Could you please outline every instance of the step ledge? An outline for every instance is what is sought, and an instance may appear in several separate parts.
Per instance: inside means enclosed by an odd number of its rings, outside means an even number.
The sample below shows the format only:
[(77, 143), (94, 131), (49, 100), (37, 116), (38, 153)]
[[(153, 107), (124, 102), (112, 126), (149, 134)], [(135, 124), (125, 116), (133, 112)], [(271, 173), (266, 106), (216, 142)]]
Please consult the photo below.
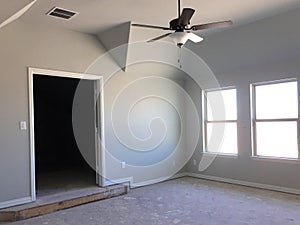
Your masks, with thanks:
[(115, 185), (106, 188), (102, 188), (101, 187), (102, 191), (97, 193), (90, 193), (86, 195), (82, 196), (78, 196), (62, 200), (56, 202), (52, 202), (38, 205), (34, 205), (34, 203), (29, 203), (21, 206), (8, 208), (0, 211), (0, 222), (11, 222), (28, 219), (34, 217), (42, 215), (69, 208), (97, 201), (114, 197), (122, 195), (128, 193), (128, 185)]

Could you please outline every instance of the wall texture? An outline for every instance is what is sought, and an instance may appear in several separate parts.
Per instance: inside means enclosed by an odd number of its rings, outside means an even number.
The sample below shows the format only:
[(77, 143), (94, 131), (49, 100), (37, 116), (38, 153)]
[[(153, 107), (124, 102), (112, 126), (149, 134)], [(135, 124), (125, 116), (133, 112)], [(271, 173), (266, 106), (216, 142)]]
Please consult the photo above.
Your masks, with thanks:
[[(239, 153), (238, 157), (217, 157), (208, 169), (200, 173), (206, 175), (259, 183), (297, 189), (300, 188), (300, 176), (298, 172), (300, 168), (299, 161), (256, 159), (251, 157), (251, 131), (250, 98), (250, 84), (257, 82), (278, 80), (288, 78), (300, 78), (300, 69), (299, 65), (300, 55), (300, 47), (299, 43), (300, 33), (295, 27), (300, 18), (300, 9), (271, 18), (265, 19), (245, 26), (220, 33), (215, 36), (209, 37), (202, 43), (196, 46), (192, 44), (188, 46), (203, 58), (214, 72), (221, 86), (226, 87), (231, 86), (235, 86), (237, 90), (238, 128), (238, 143)], [(200, 89), (191, 95), (196, 103), (201, 102)], [(199, 147), (193, 158), (198, 162), (201, 158), (202, 145), (201, 142)], [(188, 168), (189, 172), (199, 173), (198, 168), (190, 161)], [(189, 90), (192, 84), (188, 83), (187, 88)]]
[(1, 105), (0, 116), (0, 141), (1, 145), (0, 154), (0, 163), (1, 167), (0, 174), (0, 202), (4, 202), (30, 196), (30, 166), (29, 159), (30, 155), (29, 140), (29, 130), (23, 131), (19, 130), (19, 121), (29, 121), (28, 77), (27, 67), (33, 67), (60, 70), (65, 71), (84, 72), (96, 57), (103, 53), (101, 46), (96, 38), (92, 36), (70, 31), (49, 27), (39, 27), (17, 21), (0, 30), (0, 47), (1, 51), (0, 56), (1, 80), (0, 85), (0, 101)]
[[(105, 98), (104, 105), (105, 114), (106, 178), (110, 180), (128, 180), (132, 181), (132, 185), (139, 185), (149, 183), (173, 175), (181, 169), (186, 163), (181, 163), (185, 157), (185, 143), (180, 141), (184, 135), (182, 127), (184, 114), (184, 96), (179, 93), (185, 81), (171, 79), (174, 73), (180, 74), (180, 72), (170, 66), (157, 63), (146, 62), (133, 65), (127, 67), (126, 72), (122, 70), (117, 73), (105, 84), (104, 91)], [(124, 169), (121, 165), (122, 161), (126, 164)], [(175, 155), (176, 148), (179, 150)]]
[[(184, 87), (194, 101), (201, 119), (201, 89), (190, 79), (181, 79), (185, 75), (170, 66), (152, 62), (133, 66), (125, 72), (119, 69), (104, 88), (105, 118), (106, 144), (119, 159), (112, 164), (107, 164), (106, 171), (109, 178), (114, 179), (127, 178), (135, 174), (135, 182), (143, 184), (145, 175), (156, 180), (155, 174), (161, 173), (167, 169), (176, 167), (177, 160), (184, 157), (189, 150), (189, 144), (186, 140), (194, 134), (189, 132), (188, 127), (182, 127), (180, 119), (185, 118), (189, 124), (200, 125), (197, 121), (189, 120), (189, 110), (179, 116), (178, 110), (186, 111), (187, 97), (178, 96), (179, 87)], [(300, 47), (299, 43), (300, 31), (296, 29), (300, 18), (299, 9), (291, 12), (208, 37), (205, 41), (197, 45), (191, 44), (186, 45), (204, 59), (213, 71), (221, 86), (236, 86), (238, 95), (238, 122), (239, 154), (238, 158), (224, 157), (218, 157), (202, 174), (300, 189), (299, 162), (287, 162), (252, 159), (251, 154), (250, 129), (250, 106), (249, 85), (253, 82), (273, 80), (291, 77), (300, 78), (299, 58)], [(33, 67), (76, 72), (85, 72), (96, 58), (105, 53), (96, 37), (71, 31), (50, 27), (39, 27), (17, 21), (0, 30), (0, 66), (1, 70), (0, 97), (1, 108), (0, 113), (0, 166), (0, 202), (4, 202), (30, 196), (29, 131), (20, 131), (18, 121), (29, 121), (27, 66)], [(121, 168), (121, 161), (133, 165), (140, 160), (135, 160), (130, 147), (122, 144), (122, 140), (115, 137), (113, 125), (109, 124), (112, 116), (122, 123), (124, 117), (131, 122), (131, 130), (137, 138), (134, 143), (139, 144), (138, 139), (157, 138), (146, 142), (150, 146), (158, 140), (164, 146), (156, 151), (167, 155), (180, 141), (180, 131), (184, 132), (183, 142), (178, 146), (181, 150), (175, 159), (150, 172), (130, 167)], [(142, 76), (146, 78), (153, 77), (145, 83), (145, 79), (139, 81), (135, 88), (137, 97), (147, 94), (147, 98), (137, 99), (129, 111), (123, 111), (128, 105), (126, 96), (135, 96), (134, 92), (122, 95), (120, 91)], [(185, 168), (189, 172), (199, 173), (198, 167), (193, 165), (193, 160), (200, 161), (201, 157), (202, 143), (200, 138), (196, 152)], [(171, 96), (175, 103), (173, 104), (156, 95), (149, 95), (150, 91), (160, 87), (160, 92)], [(153, 163), (158, 160), (161, 155), (150, 151), (146, 154), (148, 163)], [(158, 109), (161, 118), (166, 120), (152, 120), (158, 112), (153, 109)], [(116, 105), (116, 96), (125, 98)], [(166, 77), (171, 85), (161, 85)], [(170, 132), (165, 132), (164, 123), (169, 125)], [(171, 52), (162, 52), (163, 57), (169, 57)], [(156, 134), (167, 135), (162, 141)], [(101, 68), (96, 68), (95, 73), (101, 74)], [(134, 41), (138, 39), (137, 34), (132, 33)], [(106, 62), (114, 64), (113, 60), (108, 58)], [(117, 157), (106, 158), (107, 162)]]
[[(88, 69), (99, 56), (103, 55), (105, 51), (97, 37), (57, 28), (32, 26), (21, 21), (17, 21), (0, 30), (0, 47), (1, 51), (0, 58), (1, 72), (0, 95), (1, 108), (0, 115), (0, 141), (1, 145), (0, 158), (1, 169), (0, 174), (0, 202), (3, 206), (13, 200), (30, 197), (30, 159), (29, 130), (19, 131), (19, 121), (29, 121), (28, 76), (27, 68), (31, 67), (74, 72), (92, 72)], [(130, 119), (133, 133), (141, 139), (146, 139), (151, 136), (153, 131), (154, 136), (146, 142), (152, 149), (143, 157), (147, 163), (157, 163), (170, 154), (179, 141), (181, 133), (181, 116), (177, 112), (177, 108), (183, 110), (183, 101), (177, 93), (177, 89), (184, 84), (179, 71), (169, 66), (158, 63), (151, 64), (137, 65), (127, 72), (122, 71), (109, 56), (104, 63), (104, 67), (96, 68), (92, 73), (107, 76), (102, 72), (106, 66), (112, 64), (118, 71), (110, 80), (105, 83), (104, 97), (105, 105), (105, 128), (106, 138), (105, 143), (107, 147), (118, 159), (115, 164), (108, 163), (110, 154), (106, 154), (106, 174), (109, 179), (119, 179), (131, 177), (135, 177), (135, 182), (142, 182), (145, 176), (145, 170), (130, 169), (129, 165), (134, 165), (143, 160), (134, 158), (131, 153), (138, 152), (131, 149), (132, 146), (122, 144), (115, 135), (115, 130), (112, 129), (111, 116), (116, 95), (131, 82), (140, 77), (156, 77), (136, 86), (135, 96), (143, 96), (148, 91), (159, 87), (161, 92), (166, 93), (174, 99), (174, 105), (160, 98), (162, 96), (149, 96), (135, 103), (135, 107), (131, 108), (132, 115)], [(178, 162), (174, 160), (168, 164), (164, 164), (147, 175), (149, 179), (155, 179), (168, 169), (175, 167)], [(179, 153), (174, 157), (180, 161), (184, 156), (184, 139), (179, 147)], [(114, 117), (117, 121), (129, 112), (115, 110)], [(159, 82), (162, 77), (166, 77), (171, 86), (165, 86)], [(121, 168), (121, 161), (126, 162), (126, 169)], [(168, 128), (168, 132), (164, 132), (164, 122)], [(127, 107), (126, 102), (121, 102), (121, 106)], [(122, 94), (126, 101), (128, 94)], [(163, 145), (154, 147), (157, 143)], [(141, 149), (146, 148), (142, 143)]]

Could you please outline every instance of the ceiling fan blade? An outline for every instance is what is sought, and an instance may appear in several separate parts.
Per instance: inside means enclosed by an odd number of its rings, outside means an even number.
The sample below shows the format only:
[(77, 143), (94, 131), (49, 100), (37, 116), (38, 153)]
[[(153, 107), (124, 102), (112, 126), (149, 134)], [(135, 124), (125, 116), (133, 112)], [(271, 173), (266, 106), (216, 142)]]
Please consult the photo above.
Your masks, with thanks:
[(181, 15), (179, 19), (179, 24), (185, 26), (189, 24), (190, 24), (190, 20), (192, 17), (195, 11), (194, 9), (190, 8), (184, 8)]
[(201, 42), (203, 39), (203, 38), (193, 33), (189, 32), (188, 33), (188, 39), (195, 43)]
[(164, 38), (170, 35), (171, 34), (173, 33), (168, 33), (163, 35), (162, 35), (152, 39), (146, 42), (153, 42)]
[(130, 24), (133, 26), (147, 28), (157, 29), (166, 30), (170, 30), (170, 28), (166, 27), (156, 26), (152, 25), (140, 24)]
[(230, 20), (228, 21), (216, 22), (204, 24), (198, 25), (193, 25), (191, 28), (191, 30), (202, 30), (212, 28), (217, 28), (226, 27), (231, 25), (234, 23)]

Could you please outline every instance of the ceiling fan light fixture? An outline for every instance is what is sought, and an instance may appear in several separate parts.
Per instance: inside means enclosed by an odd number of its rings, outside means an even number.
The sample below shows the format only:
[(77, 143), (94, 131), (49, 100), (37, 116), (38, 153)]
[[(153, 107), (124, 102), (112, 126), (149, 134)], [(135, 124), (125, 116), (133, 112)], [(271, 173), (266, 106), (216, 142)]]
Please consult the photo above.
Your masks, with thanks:
[(188, 32), (188, 39), (194, 42), (194, 43), (198, 43), (204, 40), (203, 38), (193, 33)]
[(188, 40), (190, 40), (196, 43), (197, 43), (203, 40), (203, 38), (196, 35), (192, 33), (188, 32), (181, 31), (177, 31), (173, 33), (168, 36), (176, 43), (178, 47), (182, 47)]
[(186, 32), (181, 31), (177, 31), (169, 35), (170, 39), (171, 37), (173, 41), (180, 47), (184, 45), (187, 41), (188, 40), (188, 36)]

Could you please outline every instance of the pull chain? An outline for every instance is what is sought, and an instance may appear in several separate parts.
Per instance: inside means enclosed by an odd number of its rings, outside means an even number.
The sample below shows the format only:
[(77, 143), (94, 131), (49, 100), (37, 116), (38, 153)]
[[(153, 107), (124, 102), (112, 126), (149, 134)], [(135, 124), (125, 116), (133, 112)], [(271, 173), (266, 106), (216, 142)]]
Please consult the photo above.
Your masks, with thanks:
[(179, 46), (178, 51), (178, 60), (179, 68), (182, 68), (181, 61), (181, 49)]

